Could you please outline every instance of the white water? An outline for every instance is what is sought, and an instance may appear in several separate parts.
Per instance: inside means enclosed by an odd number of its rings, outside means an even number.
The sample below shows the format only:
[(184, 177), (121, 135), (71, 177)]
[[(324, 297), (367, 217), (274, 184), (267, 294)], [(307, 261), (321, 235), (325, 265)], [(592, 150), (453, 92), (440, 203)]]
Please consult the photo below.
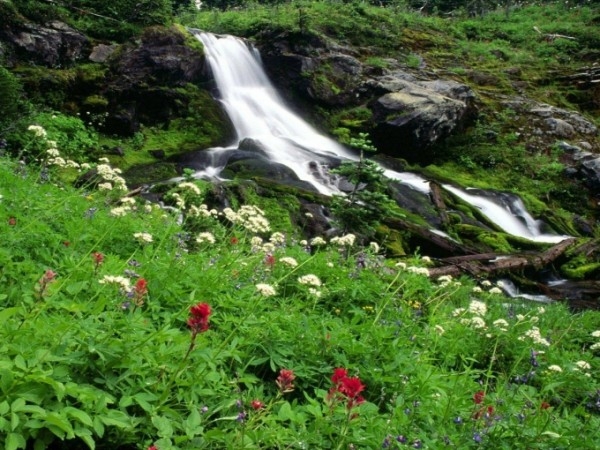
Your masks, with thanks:
[[(243, 138), (250, 138), (259, 141), (271, 160), (291, 168), (301, 180), (308, 181), (323, 194), (339, 193), (334, 180), (320, 173), (315, 175), (315, 169), (308, 166), (311, 161), (323, 161), (322, 155), (337, 156), (342, 159), (357, 160), (356, 156), (334, 140), (322, 135), (287, 107), (264, 72), (258, 51), (243, 40), (232, 36), (218, 36), (197, 31), (195, 35), (202, 43), (220, 95), (220, 99), (235, 128), (237, 136), (230, 149), (235, 149)], [(556, 243), (568, 237), (541, 233), (539, 223), (532, 218), (522, 205), (511, 204), (512, 210), (519, 209), (522, 220), (513, 214), (510, 209), (481, 196), (472, 195), (451, 185), (443, 185), (444, 188), (478, 208), (492, 221), (509, 234), (540, 242)], [(392, 179), (400, 181), (425, 194), (430, 192), (429, 182), (415, 174), (394, 172), (386, 169), (384, 175)], [(216, 177), (222, 168), (212, 168), (206, 170), (202, 174)], [(215, 153), (225, 149), (213, 149)]]

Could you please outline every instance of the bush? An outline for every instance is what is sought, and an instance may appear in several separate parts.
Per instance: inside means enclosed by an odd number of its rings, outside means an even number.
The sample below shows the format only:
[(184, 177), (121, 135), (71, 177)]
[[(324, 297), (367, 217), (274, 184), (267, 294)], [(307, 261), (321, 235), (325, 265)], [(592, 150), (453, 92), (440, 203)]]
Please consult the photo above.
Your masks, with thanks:
[(3, 67), (0, 67), (0, 133), (8, 127), (14, 120), (17, 117), (22, 106), (22, 87), (19, 81), (15, 78), (13, 74)]

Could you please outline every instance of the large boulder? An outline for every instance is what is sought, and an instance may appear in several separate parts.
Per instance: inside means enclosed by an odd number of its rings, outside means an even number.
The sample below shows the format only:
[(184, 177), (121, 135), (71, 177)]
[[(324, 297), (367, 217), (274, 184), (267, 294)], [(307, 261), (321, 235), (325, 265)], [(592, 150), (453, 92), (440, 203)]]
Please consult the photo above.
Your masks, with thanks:
[(52, 21), (42, 25), (31, 23), (20, 23), (12, 27), (3, 28), (0, 32), (0, 40), (10, 47), (16, 58), (20, 61), (25, 61), (51, 68), (67, 67), (88, 56), (90, 48), (90, 42), (83, 34), (60, 21)]
[(396, 74), (389, 74), (374, 82), (374, 86), (385, 93), (370, 103), (375, 125), (371, 133), (374, 143), (379, 149), (392, 156), (404, 158), (410, 161), (426, 162), (428, 158), (427, 150), (436, 143), (451, 135), (456, 129), (460, 129), (474, 117), (476, 112), (473, 92), (466, 86), (453, 81), (445, 80), (423, 81), (411, 80), (407, 74), (401, 72)]

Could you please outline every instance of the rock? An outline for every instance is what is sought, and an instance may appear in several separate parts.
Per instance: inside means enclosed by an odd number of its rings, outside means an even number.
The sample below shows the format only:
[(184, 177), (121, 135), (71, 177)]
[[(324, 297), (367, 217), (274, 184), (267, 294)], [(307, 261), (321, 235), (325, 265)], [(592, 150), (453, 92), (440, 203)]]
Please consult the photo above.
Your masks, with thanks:
[(115, 51), (118, 47), (118, 45), (110, 45), (100, 44), (95, 46), (94, 46), (90, 55), (89, 58), (92, 62), (101, 63), (106, 62)]
[(551, 117), (545, 120), (545, 121), (550, 133), (554, 134), (560, 137), (570, 137), (574, 135), (575, 131), (574, 127), (569, 123), (564, 120), (555, 118)]
[(61, 21), (52, 21), (43, 25), (28, 23), (22, 23), (15, 27), (0, 31), (0, 41), (7, 43), (18, 56), (19, 60), (23, 60), (48, 67), (57, 68), (68, 66), (85, 57), (89, 52), (90, 41), (81, 33)]
[(422, 85), (400, 79), (396, 79), (393, 85), (396, 90), (380, 97), (369, 105), (372, 111), (375, 127), (371, 133), (374, 144), (382, 151), (392, 156), (404, 158), (410, 161), (425, 162), (429, 156), (425, 150), (429, 148), (435, 143), (447, 137), (456, 129), (464, 125), (469, 115), (469, 107), (465, 101), (457, 100), (439, 93)]
[(164, 150), (160, 149), (156, 149), (152, 150), (149, 150), (150, 155), (157, 159), (164, 159), (166, 155)]

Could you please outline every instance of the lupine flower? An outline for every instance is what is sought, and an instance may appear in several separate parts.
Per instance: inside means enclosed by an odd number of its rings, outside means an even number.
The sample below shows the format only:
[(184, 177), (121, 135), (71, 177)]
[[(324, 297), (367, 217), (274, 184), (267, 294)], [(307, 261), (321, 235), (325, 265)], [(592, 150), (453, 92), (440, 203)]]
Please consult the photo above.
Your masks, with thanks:
[(191, 317), (188, 319), (187, 323), (191, 330), (194, 337), (199, 333), (207, 331), (209, 327), (208, 323), (211, 312), (211, 307), (206, 303), (199, 303), (191, 307), (190, 310)]
[(292, 370), (286, 369), (281, 369), (279, 375), (276, 380), (276, 383), (281, 393), (285, 393), (292, 392), (294, 388), (293, 382), (296, 378)]

